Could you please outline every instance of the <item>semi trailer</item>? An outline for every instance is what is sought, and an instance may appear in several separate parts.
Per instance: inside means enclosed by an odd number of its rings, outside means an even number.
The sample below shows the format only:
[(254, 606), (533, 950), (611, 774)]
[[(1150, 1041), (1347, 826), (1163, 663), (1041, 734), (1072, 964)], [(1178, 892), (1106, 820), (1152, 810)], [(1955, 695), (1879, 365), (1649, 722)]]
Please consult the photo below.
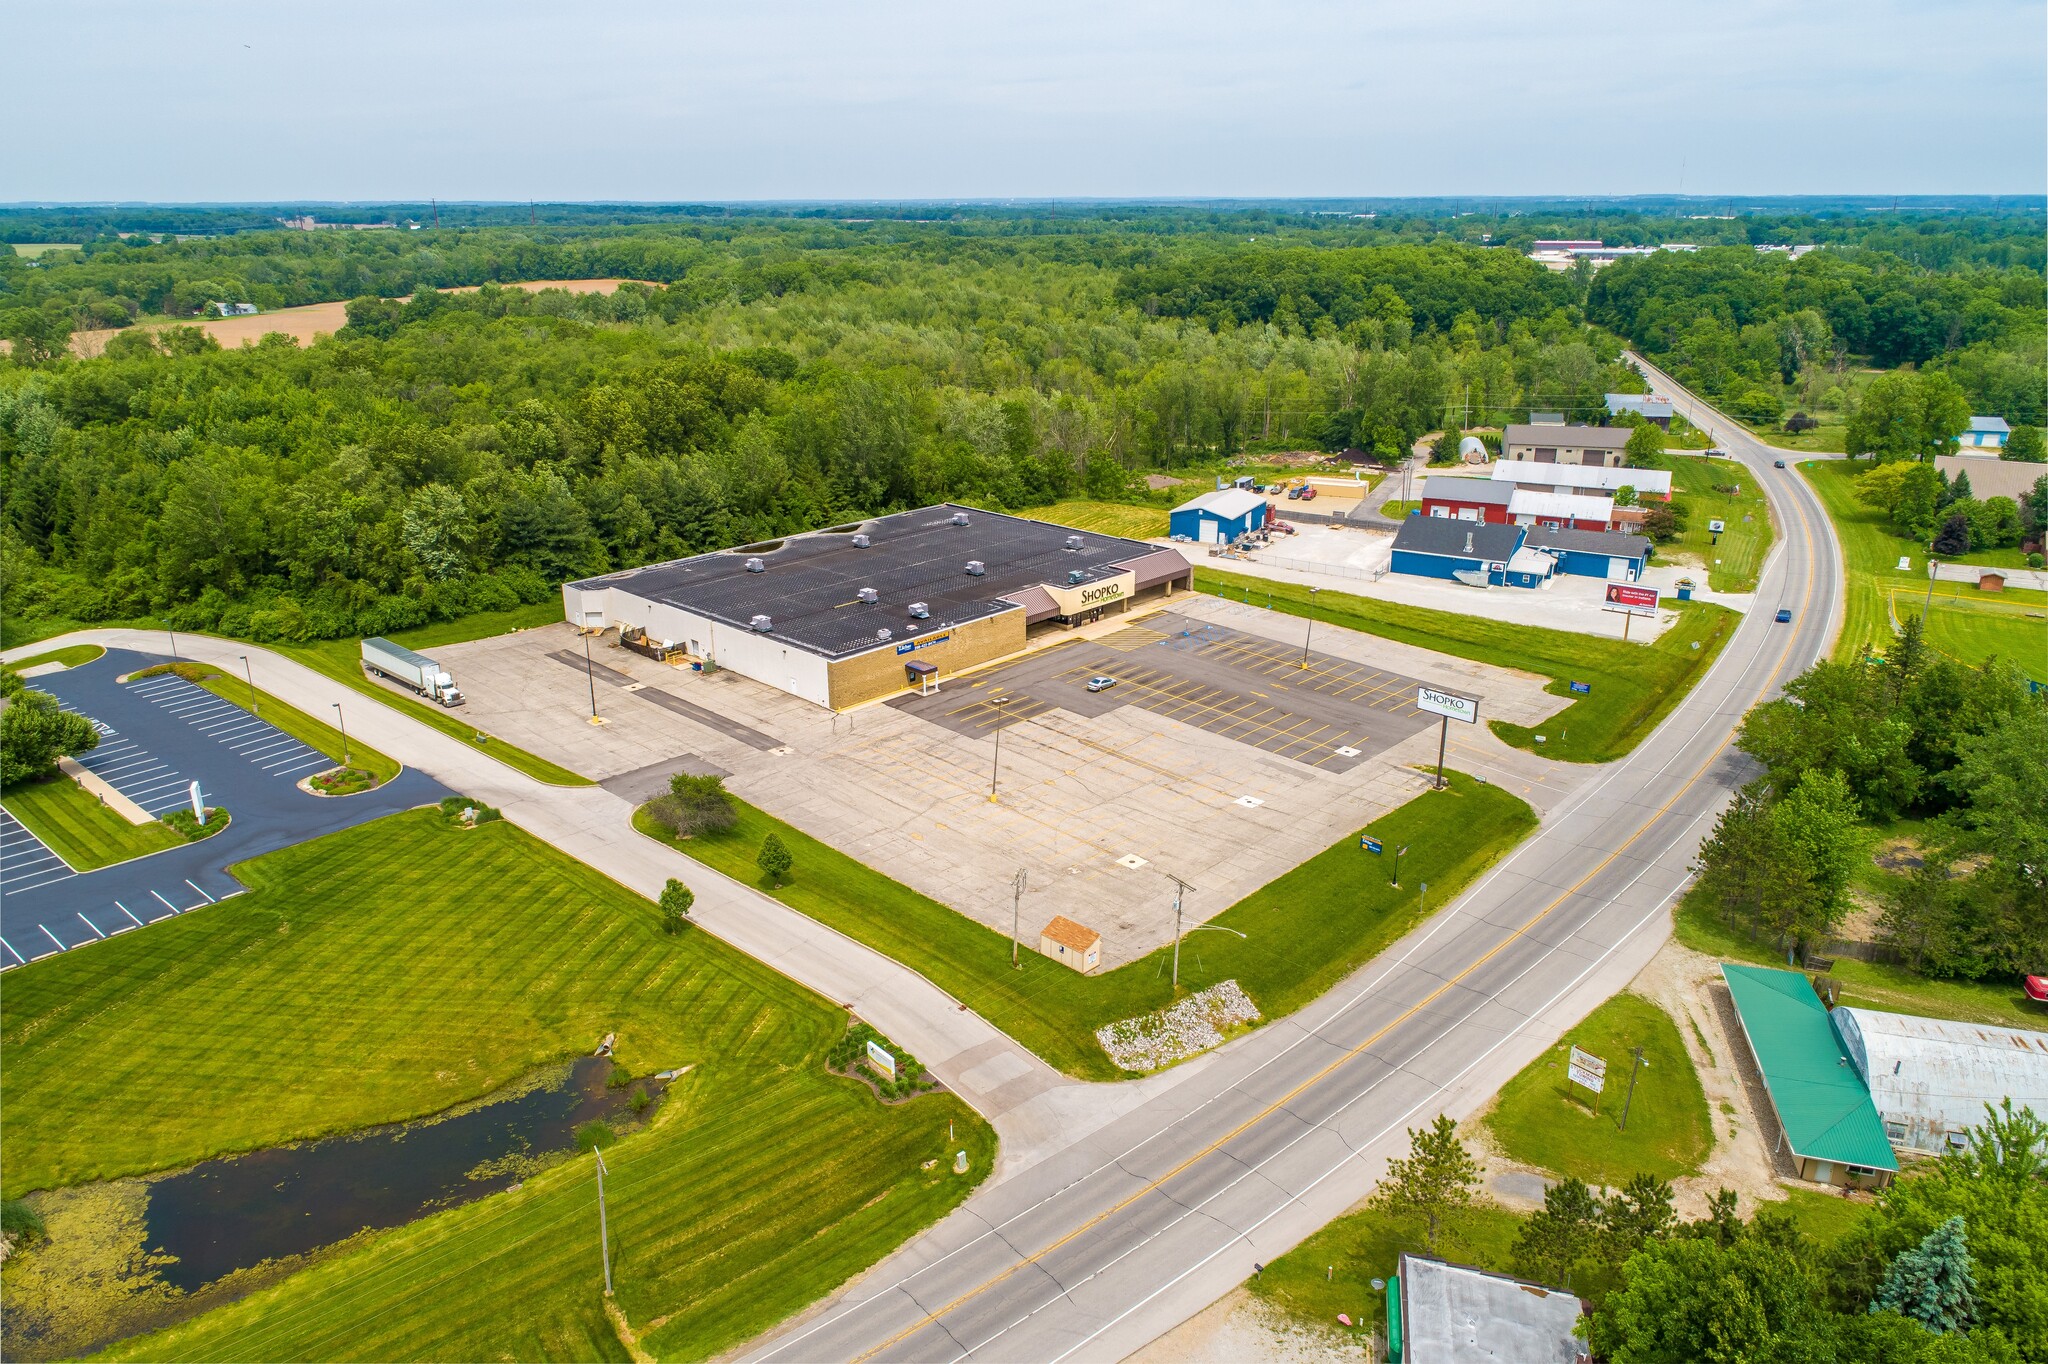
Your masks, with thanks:
[(451, 676), (430, 658), (380, 638), (372, 638), (361, 641), (361, 664), (366, 675), (393, 681), (445, 707), (461, 706), (465, 699)]

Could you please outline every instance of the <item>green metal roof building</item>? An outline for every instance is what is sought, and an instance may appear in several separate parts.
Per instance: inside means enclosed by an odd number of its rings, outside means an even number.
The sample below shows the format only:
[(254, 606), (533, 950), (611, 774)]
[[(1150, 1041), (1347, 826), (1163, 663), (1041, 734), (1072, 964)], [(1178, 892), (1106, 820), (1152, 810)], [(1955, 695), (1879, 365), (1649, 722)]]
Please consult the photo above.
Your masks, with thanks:
[(1759, 1067), (1780, 1128), (1778, 1150), (1788, 1149), (1802, 1178), (1833, 1185), (1883, 1187), (1899, 1168), (1867, 1088), (1841, 1041), (1825, 1007), (1803, 973), (1725, 963), (1721, 968), (1747, 1041)]

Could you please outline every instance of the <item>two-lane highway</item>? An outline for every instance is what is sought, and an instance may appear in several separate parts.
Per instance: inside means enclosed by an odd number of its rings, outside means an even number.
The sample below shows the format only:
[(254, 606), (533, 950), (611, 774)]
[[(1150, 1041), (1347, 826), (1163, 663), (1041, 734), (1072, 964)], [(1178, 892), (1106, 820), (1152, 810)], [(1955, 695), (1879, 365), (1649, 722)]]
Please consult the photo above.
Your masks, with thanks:
[[(1193, 1314), (1361, 1197), (1415, 1127), (1439, 1113), (1467, 1114), (1595, 1004), (1627, 982), (1669, 933), (1669, 904), (1686, 884), (1699, 841), (1748, 766), (1728, 744), (1740, 716), (1826, 652), (1837, 622), (1840, 562), (1824, 512), (1794, 472), (1771, 469), (1772, 453), (1653, 372), (1659, 387), (1728, 434), (1725, 444), (1767, 491), (1780, 532), (1751, 612), (1706, 677), (1634, 754), (1604, 771), (1470, 892), (1314, 1005), (1229, 1047), (1147, 1102), (1055, 1156), (993, 1186), (825, 1306), (756, 1347), (755, 1360), (1110, 1360), (1122, 1357)], [(1772, 620), (1781, 604), (1795, 613), (1790, 625)]]

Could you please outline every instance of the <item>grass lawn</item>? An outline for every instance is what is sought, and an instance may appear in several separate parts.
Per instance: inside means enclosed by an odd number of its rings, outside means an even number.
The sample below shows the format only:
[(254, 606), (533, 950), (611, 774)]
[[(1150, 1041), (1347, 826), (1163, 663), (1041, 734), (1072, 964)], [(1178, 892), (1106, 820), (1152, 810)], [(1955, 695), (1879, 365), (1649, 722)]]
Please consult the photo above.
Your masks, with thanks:
[(1312, 611), (1308, 587), (1204, 569), (1195, 571), (1195, 588), (1227, 598), (1250, 592), (1271, 600), (1272, 608), (1451, 655), (1552, 677), (1548, 692), (1569, 697), (1571, 681), (1589, 682), (1592, 690), (1535, 729), (1493, 721), (1490, 728), (1506, 743), (1533, 751), (1536, 734), (1545, 735), (1544, 756), (1571, 761), (1606, 762), (1628, 753), (1671, 710), (1712, 663), (1740, 616), (1727, 608), (1696, 602), (1679, 605), (1679, 620), (1653, 644), (1628, 643), (1535, 626), (1513, 624), (1327, 590), (1317, 593)]
[[(1695, 1172), (1712, 1147), (1711, 1117), (1698, 1076), (1671, 1018), (1651, 1001), (1628, 992), (1609, 999), (1504, 1087), (1486, 1122), (1505, 1155), (1560, 1175), (1576, 1175), (1594, 1186), (1620, 1187), (1639, 1171), (1670, 1180)], [(1605, 1089), (1597, 1096), (1567, 1081), (1566, 1063), (1572, 1044), (1608, 1062)], [(1647, 1063), (1638, 1076), (1626, 1132), (1617, 1125), (1628, 1089), (1632, 1046), (1642, 1046)]]
[(1024, 512), (1030, 518), (1068, 526), (1081, 530), (1134, 539), (1163, 537), (1168, 534), (1168, 512), (1162, 508), (1093, 501), (1066, 501)]
[[(2036, 1030), (2048, 1030), (2048, 1010), (2027, 1000), (2018, 978), (1981, 981), (1937, 980), (1919, 976), (1903, 967), (1837, 957), (1832, 974), (1841, 984), (1840, 1002), (1881, 1010)], [(1720, 959), (1790, 969), (1782, 953), (1772, 951), (1769, 942), (1751, 943), (1745, 935), (1722, 924), (1700, 891), (1694, 888), (1680, 903), (1676, 916), (1676, 934), (1686, 946)]]
[[(261, 719), (340, 764), (346, 754), (349, 766), (369, 773), (378, 785), (398, 775), (400, 764), (353, 737), (344, 745), (342, 733), (334, 724), (309, 715), (263, 691), (253, 691), (255, 713)], [(247, 682), (209, 664), (181, 663), (161, 666), (246, 711), (252, 707), (252, 691)], [(147, 668), (136, 676), (157, 670)]]
[[(1385, 1295), (1371, 1288), (1373, 1278), (1389, 1279), (1395, 1274), (1400, 1252), (1427, 1253), (1422, 1221), (1368, 1209), (1349, 1213), (1331, 1222), (1245, 1283), (1252, 1296), (1298, 1323), (1362, 1342), (1370, 1332), (1384, 1331)], [(1478, 1202), (1447, 1220), (1435, 1252), (1440, 1258), (1498, 1272), (1510, 1272), (1511, 1250), (1523, 1219), (1519, 1214), (1491, 1202)], [(1347, 1313), (1355, 1324), (1349, 1331), (1335, 1320), (1338, 1313)]]
[[(452, 711), (374, 682), (361, 673), (360, 640), (346, 638), (295, 645), (272, 645), (278, 652), (474, 747), (535, 779), (554, 785), (577, 786), (594, 784), (590, 779), (495, 737), (483, 734), (466, 721), (460, 709)], [(560, 621), (560, 604), (546, 602), (501, 612), (485, 613), (397, 634), (392, 641), (417, 651)]]
[[(1096, 976), (1083, 976), (1026, 946), (1013, 970), (1010, 938), (910, 889), (735, 798), (740, 821), (730, 833), (675, 844), (685, 853), (910, 966), (1058, 1068), (1083, 1079), (1123, 1079), (1093, 1036), (1098, 1026), (1161, 1009), (1174, 1000), (1168, 969), (1171, 946)], [(1181, 982), (1184, 993), (1236, 978), (1268, 1020), (1291, 1012), (1318, 996), (1420, 921), (1415, 887), (1424, 880), (1432, 885), (1431, 905), (1440, 906), (1535, 826), (1529, 806), (1498, 788), (1455, 774), (1449, 790), (1423, 794), (1366, 827), (1386, 841), (1412, 847), (1403, 864), (1404, 889), (1388, 885), (1386, 859), (1363, 852), (1352, 834), (1209, 920), (1248, 935), (1190, 939), (1182, 948)], [(763, 840), (772, 830), (795, 855), (792, 879), (772, 890), (754, 862)], [(644, 834), (669, 841), (642, 809), (634, 823)]]
[(0, 794), (0, 803), (76, 871), (87, 871), (181, 845), (187, 840), (158, 820), (137, 826), (103, 804), (71, 777), (60, 775), (47, 781), (18, 784)]
[[(1893, 637), (1891, 602), (1896, 592), (1900, 610), (1927, 604), (1926, 547), (1895, 535), (1885, 518), (1856, 499), (1852, 483), (1868, 467), (1848, 461), (1806, 462), (1798, 466), (1826, 506), (1841, 541), (1847, 569), (1845, 619), (1834, 657), (1851, 660), (1885, 652)], [(2032, 618), (2030, 611), (2048, 611), (2048, 594), (2011, 589), (2001, 593), (1984, 593), (1968, 583), (1934, 583), (1927, 630), (1928, 642), (1974, 667), (1992, 653), (2012, 660), (2035, 679), (2048, 680), (2048, 620)], [(1910, 560), (1905, 572), (1896, 567), (1901, 556)]]
[(1781, 1211), (1793, 1217), (1805, 1233), (1825, 1245), (1833, 1243), (1850, 1231), (1870, 1208), (1866, 1204), (1812, 1187), (1784, 1189), (1788, 1196), (1785, 1202), (1762, 1205), (1774, 1211)]
[(81, 644), (62, 648), (24, 659), (9, 666), (18, 672), (24, 669), (54, 663), (70, 668), (90, 663), (103, 655), (105, 651), (100, 645)]
[[(251, 891), (219, 905), (10, 973), (0, 1015), (8, 1069), (7, 1119), (0, 1143), (12, 1193), (180, 1167), (203, 1158), (437, 1112), (589, 1049), (616, 1029), (620, 1062), (635, 1074), (692, 1063), (650, 1124), (609, 1148), (607, 1191), (619, 1306), (654, 1355), (705, 1358), (756, 1334), (844, 1281), (955, 1206), (991, 1166), (994, 1135), (965, 1105), (946, 1093), (883, 1107), (863, 1083), (826, 1074), (825, 1057), (846, 1026), (846, 1014), (705, 933), (661, 934), (654, 906), (504, 822), (457, 830), (433, 810), (405, 813), (256, 859), (236, 869)], [(547, 1168), (517, 1188), (366, 1239), (240, 1301), (117, 1348), (116, 1356), (152, 1359), (371, 1359), (624, 1358), (598, 1295), (591, 1165), (581, 1159)], [(10, 1263), (5, 1290), (32, 1275), (34, 1250)], [(967, 1149), (974, 1174), (955, 1178), (945, 1155)]]
[[(1698, 564), (1708, 571), (1708, 587), (1715, 592), (1754, 592), (1760, 569), (1774, 536), (1763, 492), (1743, 465), (1731, 461), (1676, 455), (1665, 457), (1673, 473), (1674, 498), (1682, 502), (1688, 513), (1687, 529), (1676, 542), (1659, 548), (1658, 554)], [(1715, 518), (1724, 521), (1727, 527), (1716, 546), (1708, 525)], [(1715, 491), (1716, 485), (1741, 487), (1737, 496)]]
[(1404, 501), (1397, 499), (1391, 499), (1381, 506), (1379, 514), (1397, 521), (1406, 519), (1412, 510), (1421, 507), (1422, 503), (1418, 500)]

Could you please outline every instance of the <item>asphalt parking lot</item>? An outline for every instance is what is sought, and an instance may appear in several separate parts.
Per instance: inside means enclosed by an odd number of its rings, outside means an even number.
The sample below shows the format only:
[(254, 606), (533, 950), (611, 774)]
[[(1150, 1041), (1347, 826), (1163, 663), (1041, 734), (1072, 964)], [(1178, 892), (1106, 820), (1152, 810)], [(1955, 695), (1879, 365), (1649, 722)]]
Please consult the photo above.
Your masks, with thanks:
[(0, 965), (11, 967), (219, 902), (243, 891), (227, 868), (236, 862), (407, 808), (436, 801), (448, 793), (435, 781), (409, 769), (376, 790), (337, 799), (310, 795), (297, 782), (336, 763), (243, 709), (173, 675), (122, 684), (117, 678), (166, 660), (118, 649), (87, 665), (34, 679), (67, 710), (87, 715), (101, 732), (101, 743), (78, 762), (154, 816), (188, 803), (191, 782), (199, 781), (204, 803), (230, 811), (230, 827), (209, 839), (89, 872), (74, 872), (12, 817), (0, 815)]
[[(974, 676), (950, 691), (898, 698), (889, 705), (970, 737), (1036, 718), (1055, 707), (1090, 719), (1108, 715), (1127, 705), (1310, 767), (1343, 773), (1435, 722), (1413, 707), (1417, 681), (1394, 672), (1250, 634), (1175, 612), (1159, 612), (1098, 640), (1069, 642)], [(1091, 693), (1086, 684), (1096, 675), (1114, 678), (1114, 686)]]

